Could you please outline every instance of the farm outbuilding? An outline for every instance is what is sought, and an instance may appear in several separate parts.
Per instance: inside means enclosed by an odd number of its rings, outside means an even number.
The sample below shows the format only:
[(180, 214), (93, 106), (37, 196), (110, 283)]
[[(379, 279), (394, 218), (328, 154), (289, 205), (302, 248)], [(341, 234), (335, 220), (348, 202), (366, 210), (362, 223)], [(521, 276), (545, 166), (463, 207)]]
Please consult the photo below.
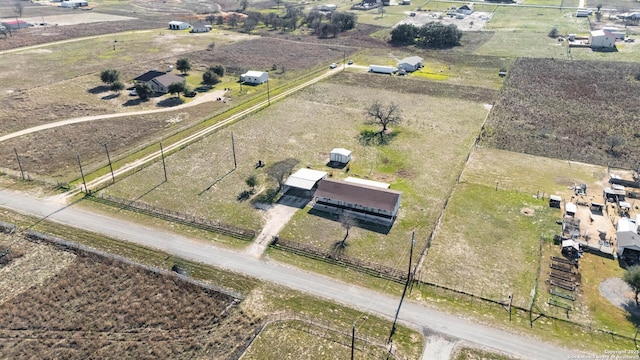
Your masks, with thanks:
[(591, 31), (589, 39), (590, 47), (595, 49), (596, 48), (611, 48), (615, 47), (615, 42), (616, 36), (612, 33), (607, 31), (599, 30)]
[(364, 185), (381, 188), (384, 189), (389, 189), (391, 184), (371, 180), (353, 177), (348, 177), (343, 181)]
[(577, 205), (571, 202), (567, 202), (565, 205), (565, 215), (568, 216), (575, 217), (576, 212), (577, 212)]
[(560, 196), (554, 195), (550, 195), (549, 198), (549, 206), (551, 207), (560, 208), (562, 199)]
[(169, 85), (176, 83), (184, 83), (187, 81), (183, 77), (173, 74), (164, 74), (154, 78), (148, 82), (147, 82), (150, 86), (153, 91), (158, 93), (167, 94)]
[(465, 5), (459, 7), (456, 11), (458, 13), (466, 15), (471, 15), (474, 11), (474, 7), (472, 3)]
[(356, 183), (330, 179), (324, 179), (318, 182), (318, 188), (315, 193), (315, 198), (314, 209), (336, 214), (349, 214), (358, 219), (388, 226), (391, 226), (396, 219), (400, 204), (401, 198), (401, 192), (393, 190)]
[(617, 252), (619, 257), (622, 257), (626, 250), (628, 256), (628, 252), (633, 251), (640, 252), (640, 236), (638, 233), (638, 227), (637, 222), (633, 220), (628, 218), (623, 217), (618, 220), (617, 227), (616, 235), (617, 239)]
[(32, 25), (23, 20), (12, 20), (10, 21), (2, 22), (1, 24), (5, 26), (6, 28), (11, 29), (17, 29), (26, 28)]
[(311, 191), (315, 190), (319, 181), (323, 179), (327, 178), (328, 174), (327, 172), (311, 169), (303, 168), (297, 171), (293, 174), (288, 177), (284, 184), (284, 189), (283, 189), (285, 193), (292, 189), (302, 190), (308, 192), (307, 195), (311, 195)]
[(62, 1), (60, 5), (61, 7), (66, 8), (75, 8), (84, 7), (88, 6), (88, 1), (78, 0), (71, 0), (67, 1)]
[(168, 25), (168, 29), (171, 30), (183, 30), (187, 29), (191, 27), (191, 25), (186, 22), (180, 21), (170, 21)]
[(392, 66), (371, 65), (370, 65), (369, 68), (369, 72), (378, 73), (388, 74), (392, 74), (398, 71), (398, 69)]
[(347, 149), (341, 148), (335, 148), (331, 151), (330, 156), (330, 161), (339, 163), (344, 164), (348, 163), (351, 159), (351, 151)]
[(190, 32), (193, 33), (204, 33), (208, 32), (212, 30), (212, 27), (209, 25), (205, 25), (200, 24), (193, 26)]
[(423, 66), (423, 58), (422, 58), (418, 56), (413, 56), (402, 59), (398, 64), (398, 69), (403, 70), (407, 72), (411, 72), (415, 71), (419, 69)]
[(262, 84), (268, 81), (268, 74), (267, 72), (255, 71), (248, 71), (245, 73), (240, 75), (240, 79), (239, 77), (240, 82), (244, 82), (246, 84), (250, 84), (257, 85)]

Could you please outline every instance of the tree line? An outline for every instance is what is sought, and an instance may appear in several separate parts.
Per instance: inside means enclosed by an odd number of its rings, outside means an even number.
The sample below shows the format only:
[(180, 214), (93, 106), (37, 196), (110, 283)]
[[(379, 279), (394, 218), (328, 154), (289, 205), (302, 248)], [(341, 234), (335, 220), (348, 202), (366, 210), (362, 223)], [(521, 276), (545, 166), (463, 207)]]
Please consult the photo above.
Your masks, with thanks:
[(415, 45), (424, 48), (445, 48), (459, 45), (463, 32), (454, 24), (447, 25), (437, 22), (431, 22), (418, 27), (412, 24), (402, 24), (398, 26), (391, 31), (391, 36), (390, 43), (397, 46), (402, 46)]
[[(264, 13), (252, 11), (244, 11), (243, 13), (246, 17), (236, 13), (232, 14), (226, 20), (227, 25), (233, 28), (239, 28), (248, 33), (256, 29), (260, 24), (269, 29), (284, 31), (293, 31), (301, 27), (306, 27), (312, 30), (313, 34), (321, 38), (336, 37), (339, 33), (355, 28), (357, 21), (357, 17), (355, 13), (336, 11), (329, 13), (313, 10), (305, 14), (301, 7), (287, 5), (285, 9), (284, 15), (272, 12), (268, 13)], [(225, 18), (220, 15), (209, 15), (206, 19), (212, 25), (223, 25), (225, 22)]]

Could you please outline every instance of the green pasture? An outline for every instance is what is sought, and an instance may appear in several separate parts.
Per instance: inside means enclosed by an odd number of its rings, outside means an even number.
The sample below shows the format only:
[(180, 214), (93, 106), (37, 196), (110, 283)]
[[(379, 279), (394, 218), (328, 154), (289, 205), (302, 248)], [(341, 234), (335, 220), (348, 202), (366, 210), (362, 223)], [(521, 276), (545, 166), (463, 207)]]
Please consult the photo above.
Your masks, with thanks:
[[(502, 6), (496, 8), (492, 17), (486, 25), (485, 30), (489, 31), (524, 32), (530, 35), (537, 33), (547, 35), (554, 26), (558, 29), (559, 34), (572, 33), (580, 34), (584, 33), (588, 33), (590, 29), (588, 20), (584, 18), (575, 18), (575, 10), (563, 10), (548, 8), (538, 8)], [(527, 42), (522, 42), (521, 47), (531, 47)]]
[(505, 57), (536, 57), (553, 58), (567, 60), (567, 46), (565, 42), (560, 42), (556, 39), (548, 37), (546, 33), (531, 33), (517, 32), (495, 31), (490, 40), (483, 44), (473, 51), (474, 54), (486, 56)]

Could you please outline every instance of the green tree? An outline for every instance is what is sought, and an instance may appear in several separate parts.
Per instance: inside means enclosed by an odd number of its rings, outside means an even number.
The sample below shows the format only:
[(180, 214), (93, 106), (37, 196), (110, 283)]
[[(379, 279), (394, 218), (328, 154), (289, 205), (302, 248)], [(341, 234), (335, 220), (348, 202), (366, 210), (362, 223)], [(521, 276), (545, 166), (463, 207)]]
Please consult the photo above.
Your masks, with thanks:
[(549, 37), (552, 38), (557, 38), (559, 33), (557, 27), (553, 27), (548, 34)]
[(219, 77), (218, 76), (215, 72), (211, 70), (207, 70), (203, 75), (203, 78), (202, 83), (209, 86), (213, 86), (219, 83), (220, 81)]
[(186, 96), (193, 91), (188, 85), (184, 85), (184, 87), (182, 91), (182, 94)]
[(399, 46), (413, 45), (418, 32), (418, 27), (412, 24), (401, 24), (394, 28), (391, 32), (391, 38), (390, 43), (394, 45)]
[(426, 24), (419, 28), (417, 45), (424, 48), (445, 48), (459, 45), (463, 33), (454, 24), (446, 25), (436, 22), (432, 22)]
[(110, 85), (111, 84), (118, 81), (120, 76), (119, 71), (114, 69), (110, 69), (102, 71), (100, 77), (102, 82), (103, 82)]
[(239, 15), (235, 13), (231, 15), (228, 20), (228, 25), (232, 27), (232, 28), (236, 28), (240, 19)]
[(624, 274), (623, 279), (629, 286), (634, 292), (635, 296), (636, 307), (639, 307), (639, 301), (638, 296), (640, 293), (640, 266), (636, 265), (628, 268)]
[(213, 72), (220, 77), (224, 77), (226, 69), (225, 68), (223, 65), (216, 65), (211, 67), (207, 70), (209, 70)]
[(240, 0), (240, 8), (241, 12), (245, 12), (249, 4), (249, 1), (247, 0)]
[(254, 175), (250, 175), (245, 181), (245, 182), (251, 189), (252, 194), (254, 190), (254, 189), (258, 184), (258, 180), (256, 176)]
[(177, 60), (176, 65), (176, 69), (182, 73), (182, 74), (186, 74), (191, 70), (191, 66), (190, 62), (188, 58), (182, 58)]
[(379, 102), (380, 101), (376, 101), (364, 110), (369, 119), (368, 123), (371, 124), (381, 125), (382, 129), (379, 133), (382, 138), (387, 129), (390, 124), (397, 124), (402, 121), (402, 117), (399, 105), (393, 102), (386, 106)]
[(180, 82), (176, 82), (171, 84), (170, 84), (167, 89), (169, 94), (173, 95), (177, 94), (178, 99), (179, 98), (181, 93), (185, 90), (186, 87), (184, 83)]
[(153, 91), (149, 84), (145, 83), (139, 83), (135, 85), (135, 89), (137, 94), (140, 99), (140, 100), (145, 101), (153, 94)]
[(120, 93), (125, 87), (123, 83), (119, 81), (114, 81), (110, 86), (110, 90), (115, 92)]

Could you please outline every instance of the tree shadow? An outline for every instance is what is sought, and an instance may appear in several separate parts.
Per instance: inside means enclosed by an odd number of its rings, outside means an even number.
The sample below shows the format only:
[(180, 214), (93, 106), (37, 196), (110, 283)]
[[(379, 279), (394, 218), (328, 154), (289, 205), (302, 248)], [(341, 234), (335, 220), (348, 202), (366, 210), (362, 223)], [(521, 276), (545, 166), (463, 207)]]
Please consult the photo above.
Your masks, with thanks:
[[(140, 105), (143, 101), (139, 98), (134, 98), (136, 99), (130, 99), (123, 104), (123, 106), (127, 107)], [(148, 101), (148, 99), (144, 100), (144, 101)]]
[(114, 93), (112, 94), (106, 95), (101, 98), (103, 100), (109, 100), (114, 99), (120, 96), (120, 93)]
[(176, 97), (171, 97), (166, 99), (165, 99), (158, 102), (157, 105), (161, 107), (172, 107), (180, 105), (184, 103), (184, 99)]
[(370, 129), (366, 129), (361, 131), (357, 138), (359, 143), (364, 146), (375, 146), (386, 145), (394, 139), (398, 135), (398, 131), (394, 131), (386, 133), (384, 133)]
[(110, 90), (110, 87), (106, 85), (101, 85), (87, 90), (87, 92), (91, 93), (92, 94), (98, 94), (106, 92)]

